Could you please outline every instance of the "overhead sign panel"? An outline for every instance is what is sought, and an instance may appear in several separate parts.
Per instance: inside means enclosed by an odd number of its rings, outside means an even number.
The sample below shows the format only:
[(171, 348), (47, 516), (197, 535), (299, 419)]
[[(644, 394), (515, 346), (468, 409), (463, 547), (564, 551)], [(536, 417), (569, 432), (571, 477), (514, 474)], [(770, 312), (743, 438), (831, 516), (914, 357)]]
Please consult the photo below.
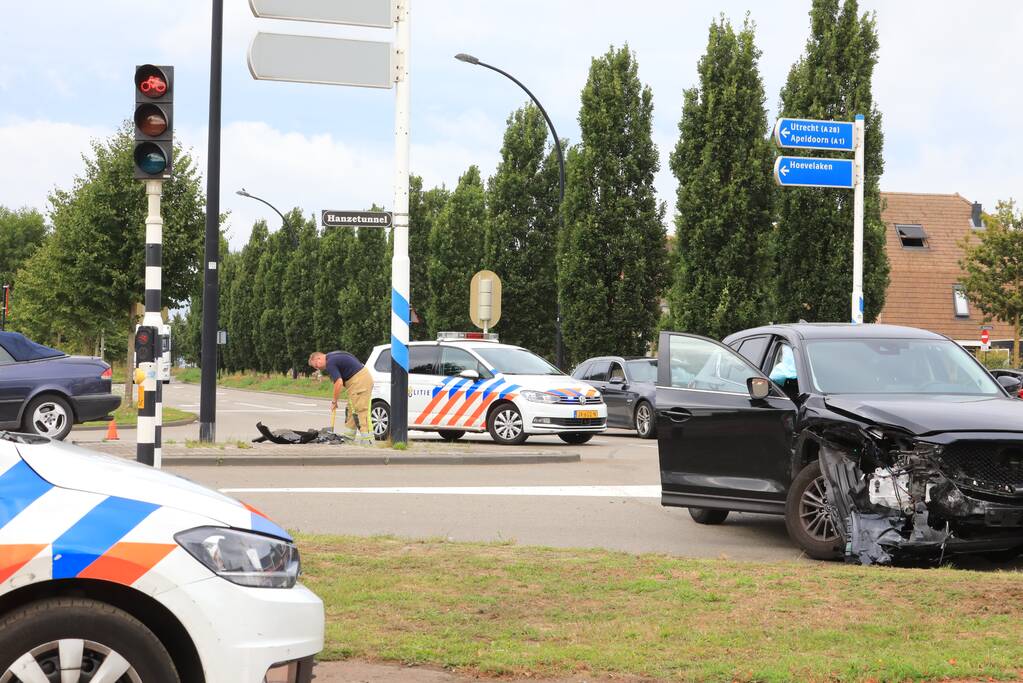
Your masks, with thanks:
[(793, 157), (782, 156), (776, 159), (774, 170), (775, 179), (778, 184), (784, 186), (798, 186), (844, 188), (852, 188), (854, 184), (854, 164), (852, 160), (819, 158)]
[(781, 118), (776, 122), (775, 133), (775, 139), (778, 145), (783, 147), (824, 150), (849, 151), (854, 151), (854, 122), (827, 121), (804, 119)]
[(389, 89), (394, 84), (393, 67), (394, 50), (391, 43), (259, 32), (254, 38), (248, 53), (249, 71), (255, 79)]
[(321, 222), (324, 227), (392, 227), (392, 212), (376, 212), (329, 210), (322, 210), (321, 215)]
[(250, 7), (255, 17), (264, 18), (305, 21), (384, 28), (390, 28), (394, 25), (395, 11), (392, 0), (249, 0)]

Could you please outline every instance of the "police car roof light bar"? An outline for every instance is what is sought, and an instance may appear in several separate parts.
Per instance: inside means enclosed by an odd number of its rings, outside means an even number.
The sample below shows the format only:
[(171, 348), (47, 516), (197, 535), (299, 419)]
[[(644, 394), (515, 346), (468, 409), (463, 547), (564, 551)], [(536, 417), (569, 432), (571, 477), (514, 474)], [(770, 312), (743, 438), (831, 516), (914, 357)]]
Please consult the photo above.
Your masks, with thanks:
[(494, 333), (472, 332), (458, 332), (449, 331), (445, 332), (438, 332), (437, 341), (468, 340), (491, 341), (495, 342), (499, 341), (498, 334)]

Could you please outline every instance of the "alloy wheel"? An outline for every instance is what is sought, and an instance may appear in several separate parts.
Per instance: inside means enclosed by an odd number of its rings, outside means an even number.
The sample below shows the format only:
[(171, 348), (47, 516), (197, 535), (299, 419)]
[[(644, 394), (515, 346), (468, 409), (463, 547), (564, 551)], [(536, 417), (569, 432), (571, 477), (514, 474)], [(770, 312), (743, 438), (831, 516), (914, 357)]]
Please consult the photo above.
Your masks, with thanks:
[(517, 410), (509, 409), (500, 410), (494, 417), (494, 429), (500, 438), (507, 441), (513, 440), (519, 437), (523, 430), (523, 420)]
[(636, 429), (639, 435), (644, 436), (650, 433), (652, 425), (652, 413), (649, 405), (642, 402), (636, 411)]
[(814, 539), (818, 541), (831, 541), (839, 537), (831, 513), (831, 506), (828, 500), (823, 475), (814, 480), (804, 491), (799, 503), (799, 516), (805, 530)]
[(375, 405), (370, 412), (370, 420), (373, 432), (376, 437), (383, 438), (388, 431), (389, 425), (389, 414), (387, 408), (380, 405)]
[(61, 433), (67, 425), (68, 417), (64, 407), (54, 402), (47, 401), (38, 405), (32, 416), (32, 425), (37, 433), (44, 436), (52, 436)]
[(141, 678), (129, 661), (112, 649), (94, 641), (68, 638), (49, 642), (34, 648), (17, 659), (0, 677), (0, 683), (41, 683), (58, 680), (62, 683), (83, 683), (87, 681), (107, 683), (141, 683)]

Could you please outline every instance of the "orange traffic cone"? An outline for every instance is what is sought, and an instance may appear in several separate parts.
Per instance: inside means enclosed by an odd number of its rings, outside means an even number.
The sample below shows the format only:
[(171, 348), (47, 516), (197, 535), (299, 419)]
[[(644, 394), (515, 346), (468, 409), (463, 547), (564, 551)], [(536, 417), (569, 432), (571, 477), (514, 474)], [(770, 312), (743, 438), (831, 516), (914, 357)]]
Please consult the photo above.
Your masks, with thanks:
[(106, 440), (119, 440), (116, 423), (116, 419), (110, 419), (112, 420), (108, 423), (108, 427), (106, 436)]

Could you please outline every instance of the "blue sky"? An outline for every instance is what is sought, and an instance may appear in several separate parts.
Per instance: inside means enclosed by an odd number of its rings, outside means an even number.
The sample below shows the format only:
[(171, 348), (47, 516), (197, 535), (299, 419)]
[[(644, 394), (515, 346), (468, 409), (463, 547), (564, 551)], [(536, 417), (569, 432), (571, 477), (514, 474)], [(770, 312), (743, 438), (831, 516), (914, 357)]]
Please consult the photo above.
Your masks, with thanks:
[[(429, 185), (454, 183), (469, 164), (476, 163), (489, 176), (497, 162), (506, 116), (526, 98), (512, 83), (491, 72), (454, 61), (452, 54), (467, 51), (516, 75), (542, 99), (562, 136), (577, 141), (579, 95), (592, 57), (626, 41), (637, 53), (641, 79), (653, 88), (656, 140), (663, 160), (656, 187), (671, 216), (676, 184), (667, 167), (667, 156), (676, 141), (683, 89), (693, 85), (709, 22), (721, 12), (740, 25), (748, 9), (756, 24), (769, 113), (773, 120), (781, 85), (807, 39), (809, 0), (688, 2), (684, 1), (526, 0), (507, 2), (456, 0), (412, 0), (412, 167)], [(46, 197), (53, 187), (70, 187), (90, 138), (107, 135), (132, 112), (134, 64), (150, 62), (176, 65), (175, 133), (205, 168), (210, 10), (208, 1), (55, 0), (31, 3), (5, 3), (0, 46), (0, 205), (47, 208)], [(861, 1), (861, 9), (877, 11), (881, 48), (873, 91), (884, 116), (886, 166), (881, 188), (894, 191), (957, 192), (992, 209), (997, 199), (1023, 195), (1023, 140), (1021, 136), (1023, 3), (1000, 0), (972, 3), (944, 1)], [(256, 30), (386, 40), (390, 31), (253, 19), (246, 0), (226, 0), (224, 67), (222, 209), (228, 211), (232, 247), (243, 245), (254, 220), (265, 216), (274, 230), (280, 221), (261, 204), (233, 194), (241, 186), (286, 210), (298, 205), (311, 214), (325, 208), (353, 209), (391, 204), (393, 163), (393, 92), (253, 81), (246, 66), (246, 48)]]

